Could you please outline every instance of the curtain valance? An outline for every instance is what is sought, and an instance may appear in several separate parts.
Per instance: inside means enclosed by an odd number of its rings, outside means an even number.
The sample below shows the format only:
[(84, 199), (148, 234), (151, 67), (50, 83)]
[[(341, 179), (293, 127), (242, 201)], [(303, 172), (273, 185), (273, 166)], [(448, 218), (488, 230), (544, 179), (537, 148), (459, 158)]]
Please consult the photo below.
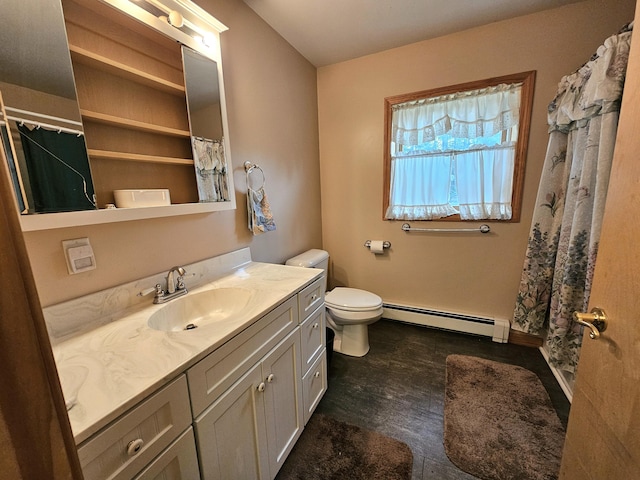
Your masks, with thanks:
[(519, 120), (520, 94), (521, 84), (502, 85), (454, 94), (408, 102), (393, 106), (392, 127), (392, 138), (396, 145), (413, 146), (432, 141), (438, 136), (446, 133), (459, 138), (469, 138), (488, 137), (517, 125)]
[(632, 24), (625, 29), (627, 30), (608, 38), (587, 63), (574, 73), (563, 77), (559, 84), (557, 94), (549, 106), (548, 115), (549, 131), (558, 130), (566, 132), (572, 129), (579, 128), (594, 117), (619, 110), (629, 53)]

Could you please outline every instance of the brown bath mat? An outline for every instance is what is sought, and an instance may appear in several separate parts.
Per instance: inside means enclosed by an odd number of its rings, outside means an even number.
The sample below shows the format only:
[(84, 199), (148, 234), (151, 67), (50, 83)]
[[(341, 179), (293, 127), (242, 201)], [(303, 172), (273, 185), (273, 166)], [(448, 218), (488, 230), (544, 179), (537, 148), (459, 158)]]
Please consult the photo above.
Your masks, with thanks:
[(485, 480), (547, 480), (556, 479), (558, 475), (565, 433), (543, 385), (534, 373), (521, 367), (464, 355), (449, 355), (446, 360), (446, 379), (444, 421), (444, 443), (446, 454), (454, 464), (466, 472)]
[(277, 476), (275, 480), (362, 480), (368, 479), (391, 480), (410, 480), (412, 471), (413, 456), (409, 447), (404, 443), (369, 430), (345, 423), (321, 414), (313, 414), (296, 445)]

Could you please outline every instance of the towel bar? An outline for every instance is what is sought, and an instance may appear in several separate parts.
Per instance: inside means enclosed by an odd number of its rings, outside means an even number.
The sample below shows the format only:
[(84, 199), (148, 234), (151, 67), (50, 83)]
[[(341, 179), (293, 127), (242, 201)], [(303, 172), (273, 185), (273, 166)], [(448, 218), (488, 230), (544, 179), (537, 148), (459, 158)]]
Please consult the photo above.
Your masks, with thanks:
[(262, 175), (262, 184), (259, 188), (265, 187), (264, 186), (266, 179), (264, 172), (260, 166), (249, 161), (245, 161), (247, 162), (244, 162), (244, 166), (246, 174), (247, 183), (247, 187), (249, 187), (249, 183), (251, 172), (252, 174), (254, 170), (259, 170)]
[(478, 228), (419, 228), (411, 227), (409, 223), (404, 223), (402, 226), (402, 230), (406, 232), (453, 232), (472, 233), (479, 232), (484, 234), (491, 232), (489, 225), (483, 224)]

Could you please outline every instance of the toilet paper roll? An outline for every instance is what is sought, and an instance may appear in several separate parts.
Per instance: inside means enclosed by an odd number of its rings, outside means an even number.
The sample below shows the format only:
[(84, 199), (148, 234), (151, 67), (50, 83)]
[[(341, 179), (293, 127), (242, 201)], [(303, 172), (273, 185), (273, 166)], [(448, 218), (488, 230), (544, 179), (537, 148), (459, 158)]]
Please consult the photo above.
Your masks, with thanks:
[(370, 245), (370, 251), (375, 254), (380, 254), (384, 253), (384, 242), (381, 240), (371, 240)]

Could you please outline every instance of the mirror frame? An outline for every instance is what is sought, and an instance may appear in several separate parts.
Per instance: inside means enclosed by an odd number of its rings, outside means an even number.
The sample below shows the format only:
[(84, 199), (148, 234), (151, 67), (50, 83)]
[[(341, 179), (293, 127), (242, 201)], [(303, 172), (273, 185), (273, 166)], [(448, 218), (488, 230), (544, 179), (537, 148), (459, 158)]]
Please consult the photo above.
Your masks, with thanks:
[(168, 206), (95, 210), (27, 215), (20, 215), (22, 231), (34, 231), (137, 220), (206, 213), (236, 209), (236, 199), (233, 177), (233, 165), (230, 144), (220, 43), (220, 33), (229, 29), (199, 6), (188, 0), (145, 0), (156, 8), (164, 8), (168, 11), (177, 10), (183, 17), (186, 24), (197, 30), (209, 33), (212, 45), (206, 46), (186, 33), (172, 26), (129, 0), (95, 0), (109, 5), (125, 14), (215, 61), (217, 65), (225, 154), (228, 166), (228, 184), (231, 200), (224, 202), (173, 204)]

